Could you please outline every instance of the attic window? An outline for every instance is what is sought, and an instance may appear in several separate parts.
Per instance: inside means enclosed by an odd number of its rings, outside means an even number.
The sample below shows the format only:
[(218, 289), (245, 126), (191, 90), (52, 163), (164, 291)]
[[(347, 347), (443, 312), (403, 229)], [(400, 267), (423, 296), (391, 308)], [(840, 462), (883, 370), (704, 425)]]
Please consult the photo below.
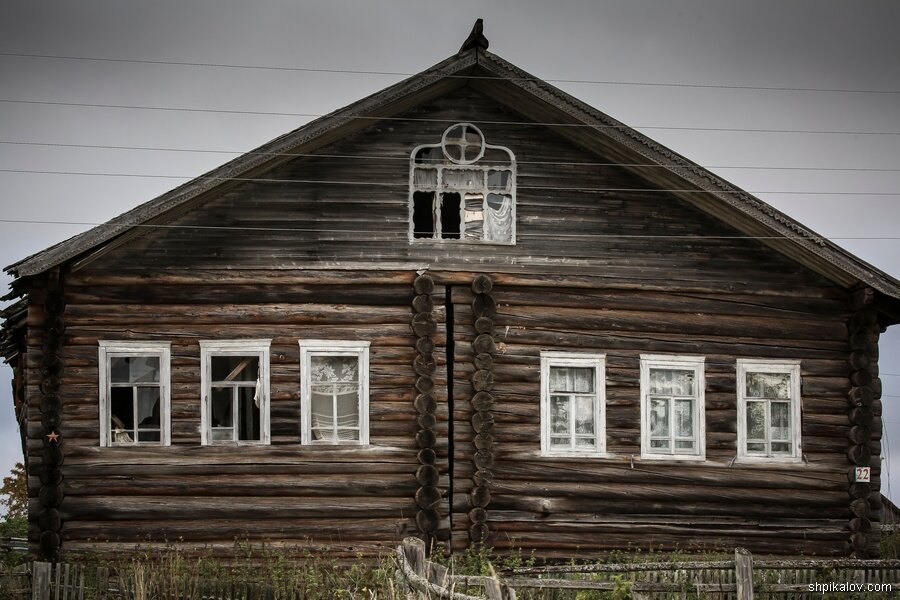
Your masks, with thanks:
[(455, 240), (501, 244), (515, 244), (515, 188), (516, 174), (515, 157), (508, 148), (488, 144), (479, 128), (470, 123), (457, 123), (443, 133), (440, 144), (422, 145), (413, 150), (410, 161), (409, 234), (411, 243), (426, 240)]

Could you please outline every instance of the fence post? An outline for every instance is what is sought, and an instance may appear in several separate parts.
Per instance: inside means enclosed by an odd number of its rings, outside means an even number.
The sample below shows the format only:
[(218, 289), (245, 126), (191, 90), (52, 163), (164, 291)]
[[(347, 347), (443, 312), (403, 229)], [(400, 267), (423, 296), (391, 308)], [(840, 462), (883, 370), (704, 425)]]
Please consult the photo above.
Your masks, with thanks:
[(50, 596), (50, 588), (52, 564), (45, 562), (34, 562), (32, 565), (32, 600), (49, 600)]
[(752, 555), (748, 550), (741, 548), (735, 548), (735, 576), (737, 600), (753, 600), (753, 578)]
[(425, 546), (424, 541), (418, 538), (408, 537), (403, 539), (402, 545), (404, 554), (410, 566), (417, 576), (426, 577)]

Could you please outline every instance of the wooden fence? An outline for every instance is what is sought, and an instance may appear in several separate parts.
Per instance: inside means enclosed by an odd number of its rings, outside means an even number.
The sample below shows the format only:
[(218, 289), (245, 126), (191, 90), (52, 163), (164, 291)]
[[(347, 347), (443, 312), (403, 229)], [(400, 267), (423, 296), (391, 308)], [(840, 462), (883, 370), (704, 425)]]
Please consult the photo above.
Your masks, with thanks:
[(129, 572), (125, 578), (120, 578), (103, 567), (89, 570), (77, 565), (36, 562), (32, 564), (30, 590), (4, 596), (0, 587), (0, 598), (19, 600), (128, 600), (158, 599), (173, 600), (200, 598), (208, 600), (296, 600), (303, 597), (302, 589), (286, 595), (277, 596), (274, 589), (268, 586), (252, 583), (240, 583), (229, 581), (205, 581), (188, 577), (176, 582), (153, 585), (152, 574), (137, 570)]
[(600, 592), (627, 592), (634, 598), (693, 598), (733, 600), (751, 600), (755, 598), (821, 598), (827, 593), (870, 598), (893, 597), (892, 590), (900, 590), (900, 560), (811, 559), (799, 560), (754, 560), (748, 551), (736, 548), (734, 560), (690, 562), (572, 565), (515, 568), (502, 576), (476, 577), (449, 574), (446, 568), (425, 559), (424, 544), (419, 540), (407, 537), (398, 549), (399, 572), (417, 598), (457, 600), (509, 600), (574, 598), (577, 590), (594, 590)]
[(20, 552), (27, 552), (28, 548), (28, 543), (27, 538), (17, 537), (0, 537), (0, 552), (11, 552), (15, 551)]
[[(757, 598), (820, 598), (831, 592), (836, 598), (856, 592), (856, 597), (877, 598), (893, 597), (892, 590), (900, 590), (900, 560), (754, 560), (749, 552), (737, 548), (733, 560), (695, 562), (568, 565), (518, 568), (499, 574), (491, 570), (491, 576), (467, 576), (453, 574), (444, 566), (426, 559), (425, 544), (417, 538), (406, 538), (397, 549), (397, 581), (403, 597), (433, 600), (566, 600), (575, 597), (579, 591), (614, 592), (635, 598), (682, 598), (742, 600)], [(18, 577), (16, 587), (6, 587), (0, 581), (0, 597), (18, 600), (137, 600), (142, 587), (136, 572), (127, 581), (113, 576), (104, 567), (89, 571), (78, 565), (34, 562), (31, 569), (30, 586), (27, 575)], [(240, 584), (186, 579), (179, 585), (191, 587), (167, 590), (160, 598), (206, 598), (210, 600), (282, 600), (283, 596), (276, 597), (272, 588), (255, 584)], [(303, 590), (297, 590), (290, 598), (303, 598)]]

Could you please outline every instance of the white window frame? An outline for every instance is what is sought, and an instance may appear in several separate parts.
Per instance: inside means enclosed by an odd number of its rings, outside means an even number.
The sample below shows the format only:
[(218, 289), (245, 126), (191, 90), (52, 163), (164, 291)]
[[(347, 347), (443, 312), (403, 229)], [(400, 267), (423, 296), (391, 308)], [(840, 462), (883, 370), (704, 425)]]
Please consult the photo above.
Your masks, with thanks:
[[(640, 359), (641, 426), (641, 460), (702, 461), (706, 460), (705, 451), (705, 356), (655, 355), (641, 354)], [(690, 453), (676, 453), (674, 434), (670, 434), (670, 452), (661, 452), (651, 447), (650, 388), (650, 369), (690, 370), (694, 372), (694, 383), (695, 389), (693, 409), (695, 449)], [(670, 431), (674, 424), (672, 418), (674, 413), (670, 402), (669, 406), (670, 422)]]
[[(101, 341), (99, 343), (98, 371), (99, 375), (99, 403), (100, 447), (145, 446), (171, 446), (171, 427), (170, 423), (171, 407), (170, 395), (171, 391), (171, 342), (139, 341)], [(110, 358), (151, 356), (159, 358), (160, 370), (159, 374), (160, 400), (160, 441), (150, 441), (114, 442), (110, 425), (111, 413), (111, 400), (110, 387), (111, 381)]]
[[(270, 426), (270, 339), (245, 339), (241, 340), (200, 340), (201, 369), (201, 445), (268, 445), (271, 439)], [(254, 356), (258, 357), (259, 375), (257, 390), (260, 414), (260, 440), (212, 440), (211, 431), (211, 394), (212, 376), (211, 372), (212, 358), (218, 356)]]
[[(802, 428), (802, 407), (800, 365), (800, 360), (766, 359), (737, 359), (736, 364), (737, 421), (737, 460), (743, 462), (802, 462), (801, 432)], [(747, 453), (747, 425), (746, 412), (748, 399), (746, 395), (746, 376), (747, 372), (776, 373), (790, 373), (791, 433), (791, 454)], [(767, 402), (766, 419), (767, 444), (769, 444), (769, 402)]]
[[(607, 457), (606, 448), (606, 413), (605, 376), (606, 355), (550, 351), (542, 351), (540, 359), (541, 393), (541, 456), (554, 457), (564, 456), (577, 457)], [(586, 367), (594, 369), (594, 427), (595, 447), (584, 447), (571, 446), (562, 449), (551, 445), (550, 408), (550, 371), (551, 367)]]
[[(443, 132), (441, 144), (423, 144), (415, 147), (410, 156), (408, 212), (409, 226), (407, 233), (411, 244), (431, 243), (467, 243), (501, 245), (516, 245), (516, 188), (517, 170), (515, 157), (511, 150), (504, 146), (488, 144), (482, 131), (472, 123), (462, 122), (450, 126)], [(511, 231), (509, 240), (494, 240), (482, 239), (466, 238), (465, 197), (467, 193), (482, 195), (483, 215), (489, 211), (488, 197), (492, 194), (510, 197)], [(468, 160), (460, 160), (452, 157), (446, 149), (448, 132), (457, 128), (470, 129), (481, 137), (481, 149), (477, 156)], [(431, 237), (417, 237), (414, 228), (415, 197), (416, 192), (434, 193), (432, 201), (433, 233)], [(442, 229), (442, 193), (454, 193), (460, 196), (460, 224), (458, 238), (446, 238)], [(479, 177), (478, 181), (473, 181), (464, 186), (457, 187), (445, 183), (445, 174), (453, 172), (467, 173)], [(421, 164), (416, 162), (418, 154), (423, 150), (441, 148), (445, 161)], [(510, 180), (508, 188), (500, 189), (489, 185), (488, 174), (495, 171), (509, 173)], [(417, 184), (415, 174), (417, 170), (433, 170), (437, 174), (434, 185)], [(506, 163), (496, 164), (483, 159), (486, 150), (505, 152), (508, 157)]]
[[(301, 445), (369, 445), (369, 341), (345, 340), (299, 340), (300, 356), (301, 388)], [(312, 356), (353, 356), (359, 360), (359, 440), (315, 440), (312, 433), (311, 386), (311, 360)]]

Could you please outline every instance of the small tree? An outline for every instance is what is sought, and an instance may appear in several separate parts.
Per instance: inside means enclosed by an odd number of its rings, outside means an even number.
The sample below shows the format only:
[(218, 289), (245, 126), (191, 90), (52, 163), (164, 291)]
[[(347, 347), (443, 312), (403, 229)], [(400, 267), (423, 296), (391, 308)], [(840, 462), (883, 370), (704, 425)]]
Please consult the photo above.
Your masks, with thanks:
[(2, 487), (0, 487), (0, 505), (6, 508), (6, 520), (10, 521), (14, 519), (27, 519), (28, 494), (27, 489), (27, 479), (24, 464), (20, 462), (13, 467), (10, 476), (3, 477)]

